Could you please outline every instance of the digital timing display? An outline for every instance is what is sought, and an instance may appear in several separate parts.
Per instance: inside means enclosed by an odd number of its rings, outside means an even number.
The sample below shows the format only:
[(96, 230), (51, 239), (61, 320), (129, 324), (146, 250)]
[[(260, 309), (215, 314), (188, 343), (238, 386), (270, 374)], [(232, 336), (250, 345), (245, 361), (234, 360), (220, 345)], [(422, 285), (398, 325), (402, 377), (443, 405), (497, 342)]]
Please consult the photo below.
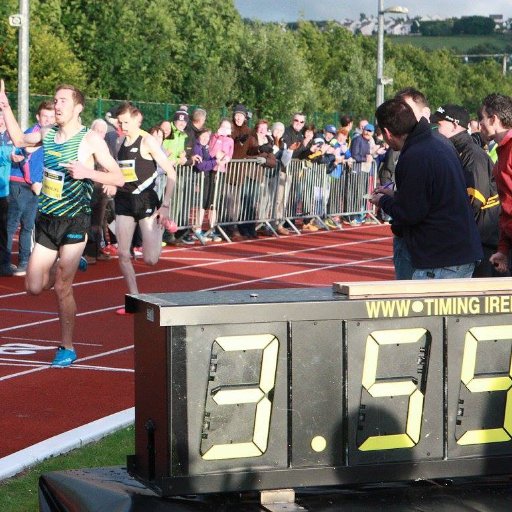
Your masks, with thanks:
[[(349, 316), (338, 303), (339, 318), (296, 319), (177, 326), (166, 327), (167, 369), (168, 466), (164, 475), (157, 470), (152, 482), (164, 495), (324, 485), (502, 473), (512, 464), (512, 323), (509, 315), (426, 315), (417, 305), (415, 315), (388, 318), (384, 315)], [(280, 311), (286, 305), (276, 305), (276, 318)], [(146, 453), (137, 453), (135, 458), (146, 457)], [(368, 313), (368, 305), (360, 301)]]

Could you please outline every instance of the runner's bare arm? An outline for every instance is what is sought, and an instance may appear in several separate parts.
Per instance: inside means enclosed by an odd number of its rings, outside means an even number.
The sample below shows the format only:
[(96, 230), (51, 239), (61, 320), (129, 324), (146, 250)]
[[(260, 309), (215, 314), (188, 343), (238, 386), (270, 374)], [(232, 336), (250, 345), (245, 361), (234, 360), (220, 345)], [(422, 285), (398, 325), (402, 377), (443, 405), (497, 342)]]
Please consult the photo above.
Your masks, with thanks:
[(101, 171), (96, 170), (78, 161), (71, 162), (61, 165), (67, 168), (71, 175), (75, 179), (88, 179), (106, 185), (110, 185), (120, 187), (124, 185), (125, 181), (120, 169), (116, 161), (111, 155), (105, 142), (99, 135), (92, 131), (89, 131), (86, 136), (86, 141), (88, 149), (87, 153), (93, 156), (96, 162), (103, 170)]
[[(148, 134), (144, 139), (144, 143), (148, 152), (159, 166), (167, 173), (167, 182), (162, 203), (162, 209), (169, 207), (170, 198), (174, 189), (176, 178), (176, 172), (173, 164), (169, 161), (161, 147), (159, 145), (157, 141), (153, 136)], [(169, 215), (169, 211), (163, 213), (167, 218)]]
[(5, 86), (2, 78), (0, 81), (0, 109), (3, 113), (6, 127), (13, 144), (17, 147), (26, 147), (37, 146), (41, 144), (43, 134), (40, 132), (36, 132), (28, 134), (24, 134), (17, 122), (11, 108), (5, 91)]

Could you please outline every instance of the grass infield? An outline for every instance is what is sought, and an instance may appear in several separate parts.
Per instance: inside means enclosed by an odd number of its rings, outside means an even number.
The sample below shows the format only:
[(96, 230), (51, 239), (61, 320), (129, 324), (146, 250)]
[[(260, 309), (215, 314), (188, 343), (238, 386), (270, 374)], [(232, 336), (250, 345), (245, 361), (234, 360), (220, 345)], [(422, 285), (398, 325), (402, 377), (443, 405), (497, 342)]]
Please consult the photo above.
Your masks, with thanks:
[(38, 498), (38, 481), (41, 474), (53, 471), (57, 471), (95, 467), (126, 465), (126, 456), (134, 453), (134, 427), (132, 426), (121, 430), (85, 447), (71, 451), (66, 454), (49, 459), (26, 470), (20, 474), (4, 481), (0, 482), (0, 511), (11, 512), (35, 512), (39, 511)]

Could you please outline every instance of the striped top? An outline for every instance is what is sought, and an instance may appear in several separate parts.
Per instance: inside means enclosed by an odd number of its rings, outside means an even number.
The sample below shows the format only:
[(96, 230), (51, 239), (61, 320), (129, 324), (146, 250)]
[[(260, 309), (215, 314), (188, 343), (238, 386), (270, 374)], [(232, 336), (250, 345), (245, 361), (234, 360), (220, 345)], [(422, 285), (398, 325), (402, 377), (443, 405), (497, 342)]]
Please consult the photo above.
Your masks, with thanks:
[(38, 208), (39, 212), (49, 215), (68, 218), (83, 214), (91, 214), (91, 209), (90, 205), (93, 188), (93, 182), (87, 179), (81, 180), (73, 179), (66, 168), (60, 164), (78, 160), (78, 149), (88, 130), (85, 126), (70, 139), (61, 144), (54, 141), (59, 127), (55, 126), (48, 131), (43, 140), (44, 158), (43, 181), (42, 193), (39, 199)]

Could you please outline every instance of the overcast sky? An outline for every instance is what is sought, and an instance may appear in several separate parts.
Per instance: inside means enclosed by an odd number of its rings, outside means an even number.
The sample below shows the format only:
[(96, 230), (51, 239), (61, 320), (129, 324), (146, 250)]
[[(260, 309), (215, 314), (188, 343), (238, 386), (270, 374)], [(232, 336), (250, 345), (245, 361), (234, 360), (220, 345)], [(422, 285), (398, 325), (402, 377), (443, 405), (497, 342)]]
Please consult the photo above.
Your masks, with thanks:
[[(360, 12), (369, 15), (376, 15), (379, 4), (378, 0), (359, 0), (355, 1), (335, 0), (235, 0), (235, 4), (242, 17), (253, 18), (265, 21), (295, 21), (299, 19), (326, 20), (359, 19)], [(410, 17), (429, 15), (438, 15), (442, 17), (459, 17), (469, 15), (476, 15), (503, 14), (505, 19), (512, 18), (512, 0), (384, 0), (384, 8), (399, 5), (408, 8)]]

